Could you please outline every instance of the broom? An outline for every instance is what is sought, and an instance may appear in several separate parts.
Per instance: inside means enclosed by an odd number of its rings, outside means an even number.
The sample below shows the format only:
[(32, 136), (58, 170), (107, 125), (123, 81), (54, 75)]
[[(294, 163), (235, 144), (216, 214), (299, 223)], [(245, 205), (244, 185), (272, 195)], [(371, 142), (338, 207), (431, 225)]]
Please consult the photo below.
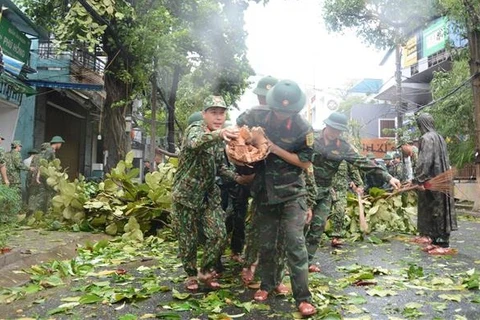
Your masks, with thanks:
[(453, 185), (454, 187), (453, 180), (457, 173), (456, 169), (450, 169), (421, 184), (417, 184), (400, 188), (394, 191), (392, 195), (403, 192), (420, 188), (422, 185), (426, 190), (440, 192), (447, 194), (453, 194)]
[(360, 229), (363, 233), (364, 237), (366, 235), (368, 228), (364, 212), (364, 208), (362, 200), (362, 195), (361, 197), (360, 193), (357, 193), (357, 197), (359, 208), (359, 215)]

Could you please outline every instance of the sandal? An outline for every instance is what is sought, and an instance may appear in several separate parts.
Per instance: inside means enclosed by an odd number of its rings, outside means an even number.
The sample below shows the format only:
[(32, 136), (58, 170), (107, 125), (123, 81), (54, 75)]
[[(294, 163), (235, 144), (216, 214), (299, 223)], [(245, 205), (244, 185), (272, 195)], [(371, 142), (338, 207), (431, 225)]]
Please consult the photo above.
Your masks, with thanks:
[(303, 317), (310, 316), (316, 313), (316, 308), (311, 304), (308, 302), (304, 301), (299, 304), (298, 309), (300, 313)]
[(204, 285), (208, 288), (213, 290), (217, 290), (221, 288), (221, 286), (217, 281), (216, 279), (217, 275), (215, 272), (208, 273), (202, 274), (204, 273), (199, 272), (198, 276), (198, 280)]
[(266, 290), (262, 290), (260, 289), (256, 291), (254, 295), (254, 300), (258, 302), (261, 302), (267, 300), (268, 296), (268, 292)]
[(317, 265), (313, 264), (308, 267), (308, 271), (311, 273), (317, 273), (321, 272), (320, 266), (319, 268)]
[(281, 283), (280, 283), (274, 290), (276, 294), (281, 295), (287, 295), (290, 291), (288, 287), (285, 284)]
[(419, 244), (431, 244), (432, 242), (431, 238), (426, 236), (417, 236), (412, 239), (411, 242)]
[(231, 255), (231, 260), (232, 260), (239, 263), (243, 263), (244, 261), (244, 260), (241, 256), (240, 254), (235, 254)]
[(331, 241), (331, 246), (334, 247), (339, 247), (343, 245), (344, 244), (341, 240), (341, 239), (335, 237), (335, 239), (334, 237)]
[(449, 247), (443, 248), (445, 247), (437, 247), (427, 251), (428, 254), (435, 255), (449, 255), (458, 253), (456, 251), (456, 250)]
[(197, 281), (196, 277), (189, 277), (186, 282), (185, 284), (185, 288), (190, 291), (195, 291), (199, 289), (198, 281)]

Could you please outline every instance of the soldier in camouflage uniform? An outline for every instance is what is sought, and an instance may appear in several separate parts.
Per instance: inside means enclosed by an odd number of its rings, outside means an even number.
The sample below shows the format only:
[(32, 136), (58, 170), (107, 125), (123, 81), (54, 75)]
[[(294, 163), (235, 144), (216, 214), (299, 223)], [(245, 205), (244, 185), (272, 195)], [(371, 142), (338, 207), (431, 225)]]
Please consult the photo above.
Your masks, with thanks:
[(406, 174), (404, 165), (401, 160), (401, 157), (399, 153), (394, 153), (393, 158), (391, 169), (389, 171), (390, 174), (394, 177), (401, 181), (402, 183), (406, 181)]
[(354, 166), (346, 161), (342, 161), (339, 166), (338, 170), (333, 179), (332, 184), (332, 212), (331, 217), (332, 227), (332, 231), (330, 235), (332, 237), (331, 244), (334, 247), (342, 245), (340, 238), (343, 238), (344, 229), (345, 213), (347, 205), (347, 193), (350, 186), (356, 192), (363, 194), (363, 182), (358, 169)]
[(316, 185), (317, 183), (318, 193), (310, 227), (306, 232), (306, 238), (309, 261), (309, 272), (319, 272), (320, 268), (312, 262), (319, 245), (321, 237), (325, 228), (325, 223), (331, 212), (331, 192), (332, 180), (339, 166), (343, 159), (366, 173), (374, 173), (379, 176), (385, 181), (387, 181), (396, 188), (400, 187), (400, 182), (389, 174), (385, 169), (364, 157), (350, 144), (347, 141), (340, 137), (342, 133), (348, 131), (348, 120), (346, 116), (338, 112), (334, 112), (324, 121), (326, 126), (323, 130), (315, 132), (314, 154), (313, 163)]
[[(389, 185), (389, 182), (385, 180), (382, 176), (377, 174), (374, 172), (364, 172), (365, 191), (368, 193), (371, 188), (383, 188)], [(386, 166), (382, 163), (377, 162), (377, 161), (374, 154), (370, 152), (366, 156), (369, 162), (373, 163), (374, 165), (382, 167), (384, 170), (388, 172)]]
[(20, 198), (22, 194), (21, 185), (21, 178), (20, 174), (22, 170), (25, 171), (30, 171), (30, 168), (24, 165), (22, 161), (21, 153), (20, 152), (22, 148), (21, 141), (16, 140), (11, 143), (11, 150), (6, 154), (5, 159), (6, 157), (7, 172), (8, 178), (10, 182), (10, 187), (15, 188)]
[[(221, 199), (220, 190), (215, 181), (216, 176), (220, 176), (226, 181), (236, 181), (240, 183), (246, 183), (226, 167), (224, 159), (224, 141), (238, 137), (238, 128), (222, 128), (226, 118), (227, 107), (222, 97), (218, 96), (210, 96), (204, 101), (203, 121), (195, 121), (187, 128), (179, 156), (179, 164), (174, 180), (172, 194), (172, 213), (178, 224), (177, 231), (179, 246), (179, 252), (183, 267), (188, 276), (186, 286), (187, 290), (198, 290), (198, 279), (211, 289), (218, 289), (221, 285), (215, 280), (213, 269), (218, 257), (223, 249), (226, 234), (225, 227), (224, 213), (221, 207)], [(199, 228), (203, 228), (203, 234), (206, 238), (204, 251), (199, 272), (197, 268), (197, 253)]]
[(276, 250), (280, 238), (285, 236), (286, 248), (286, 254), (292, 286), (293, 295), (300, 313), (305, 317), (316, 313), (316, 309), (311, 303), (311, 294), (308, 287), (308, 260), (303, 230), (311, 212), (307, 206), (307, 193), (303, 172), (311, 167), (311, 162), (313, 139), (312, 128), (299, 114), (305, 103), (305, 95), (294, 81), (287, 80), (281, 80), (266, 95), (267, 106), (259, 106), (249, 109), (236, 119), (239, 126), (246, 125), (250, 127), (258, 126), (263, 128), (270, 142), (270, 152), (266, 159), (256, 167), (256, 174), (251, 189), (252, 195), (256, 204), (255, 211), (258, 221), (258, 233), (260, 248), (259, 273), (261, 281), (260, 289), (254, 295), (255, 301), (264, 301), (278, 286), (276, 276), (278, 268), (283, 268), (283, 264), (279, 265)]
[(29, 212), (32, 213), (38, 210), (45, 212), (47, 212), (48, 209), (55, 192), (47, 183), (47, 178), (41, 176), (40, 167), (40, 160), (53, 161), (56, 157), (56, 151), (60, 149), (65, 142), (63, 138), (59, 136), (54, 136), (49, 143), (43, 143), (38, 157), (34, 158), (31, 165), (36, 175), (35, 179), (32, 179), (31, 192), (28, 202)]
[[(4, 147), (0, 147), (0, 174), (1, 182), (6, 185), (9, 186), (10, 183), (7, 174), (6, 161), (5, 156), (5, 152), (3, 148)], [(3, 135), (2, 137), (0, 134), (0, 143), (4, 141)]]

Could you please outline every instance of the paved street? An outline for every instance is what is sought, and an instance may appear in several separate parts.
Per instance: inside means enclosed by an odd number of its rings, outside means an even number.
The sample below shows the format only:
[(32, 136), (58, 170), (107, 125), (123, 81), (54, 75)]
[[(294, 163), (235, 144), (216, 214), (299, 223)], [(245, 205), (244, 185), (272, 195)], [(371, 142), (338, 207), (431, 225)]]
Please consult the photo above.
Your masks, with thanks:
[[(472, 270), (480, 265), (480, 240), (478, 236), (480, 222), (461, 219), (459, 224), (460, 230), (452, 234), (452, 246), (458, 250), (458, 254), (451, 256), (430, 256), (421, 251), (421, 247), (408, 241), (412, 237), (401, 235), (376, 235), (369, 240), (347, 245), (339, 250), (324, 246), (316, 256), (323, 273), (311, 275), (310, 282), (315, 303), (319, 308), (319, 314), (313, 318), (347, 319), (480, 319), (480, 290), (468, 290), (462, 285), (462, 281), (477, 278), (476, 287), (478, 288), (478, 274)], [(240, 315), (242, 319), (286, 319), (296, 317), (290, 295), (285, 297), (272, 297), (263, 304), (251, 301), (255, 288), (242, 287), (238, 275), (241, 266), (224, 259), (228, 270), (222, 279), (224, 287), (220, 292), (212, 293), (202, 291), (188, 296), (183, 288), (183, 275), (179, 264), (174, 243), (163, 242), (148, 249), (136, 250), (126, 250), (128, 254), (112, 251), (107, 258), (85, 277), (75, 276), (65, 277), (62, 285), (29, 294), (9, 304), (0, 304), (0, 313), (2, 318), (10, 319), (22, 317), (68, 319), (136, 319), (154, 317), (173, 319), (225, 319)], [(118, 290), (137, 289), (134, 304), (121, 299), (118, 303), (101, 302), (69, 305), (66, 311), (54, 312), (58, 307), (72, 302), (94, 285), (107, 286)], [(152, 288), (152, 282), (159, 288), (152, 294), (145, 288)], [(127, 291), (122, 291), (123, 296), (127, 296)], [(122, 277), (118, 270), (126, 273)], [(111, 270), (117, 270), (113, 276)]]

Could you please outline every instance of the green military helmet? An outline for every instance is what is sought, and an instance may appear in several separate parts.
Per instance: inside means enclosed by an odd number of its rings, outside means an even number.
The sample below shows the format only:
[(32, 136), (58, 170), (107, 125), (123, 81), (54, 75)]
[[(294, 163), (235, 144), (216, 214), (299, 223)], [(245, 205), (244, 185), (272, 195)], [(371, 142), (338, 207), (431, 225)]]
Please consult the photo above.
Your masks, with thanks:
[(203, 120), (203, 116), (201, 111), (197, 111), (197, 112), (192, 113), (189, 117), (187, 121), (188, 123), (188, 125), (190, 125), (194, 122), (201, 121)]
[(19, 146), (21, 147), (22, 145), (20, 140), (15, 140), (11, 143), (11, 147), (12, 149), (15, 148)]
[(266, 76), (259, 80), (256, 87), (252, 92), (260, 96), (266, 96), (269, 90), (273, 87), (278, 83), (278, 79), (275, 78), (271, 76)]
[(400, 153), (397, 152), (393, 154), (393, 159), (401, 158), (401, 157)]
[(369, 153), (367, 153), (366, 157), (371, 160), (375, 159), (376, 158), (374, 154), (371, 152)]
[(281, 80), (270, 90), (267, 92), (266, 101), (270, 109), (283, 112), (296, 113), (300, 112), (303, 108), (306, 101), (306, 97), (300, 88), (297, 83), (291, 80)]
[(387, 153), (386, 153), (383, 158), (383, 160), (392, 160), (393, 159), (392, 155), (391, 155)]
[(32, 150), (28, 151), (29, 156), (30, 155), (34, 154), (38, 154), (39, 153), (37, 149), (30, 149)]
[(227, 109), (227, 106), (222, 96), (210, 95), (204, 100), (203, 109), (204, 111), (208, 109), (213, 107), (217, 107)]
[(329, 115), (329, 116), (324, 122), (326, 125), (335, 129), (342, 131), (348, 131), (348, 118), (343, 114), (338, 112), (334, 112)]
[(59, 143), (65, 143), (64, 139), (60, 136), (55, 136), (51, 139), (50, 144)]

